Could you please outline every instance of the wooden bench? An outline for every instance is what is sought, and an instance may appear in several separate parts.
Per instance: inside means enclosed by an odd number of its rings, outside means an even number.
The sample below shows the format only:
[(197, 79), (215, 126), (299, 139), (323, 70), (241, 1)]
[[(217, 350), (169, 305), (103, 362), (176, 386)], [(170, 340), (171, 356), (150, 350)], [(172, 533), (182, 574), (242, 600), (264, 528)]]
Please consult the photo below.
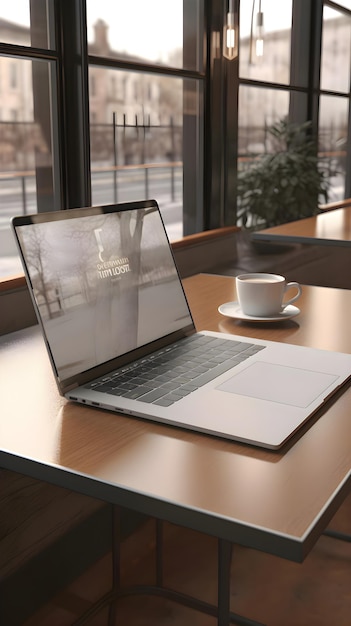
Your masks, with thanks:
[(347, 198), (339, 201), (329, 203), (321, 205), (320, 206), (320, 210), (324, 212), (324, 211), (328, 211), (346, 207), (351, 206), (351, 198)]
[(241, 228), (236, 226), (229, 226), (185, 236), (181, 239), (171, 242), (172, 249), (179, 272), (182, 278), (202, 272), (213, 271), (218, 268), (219, 272), (222, 266), (234, 266), (237, 259), (237, 244), (236, 237)]

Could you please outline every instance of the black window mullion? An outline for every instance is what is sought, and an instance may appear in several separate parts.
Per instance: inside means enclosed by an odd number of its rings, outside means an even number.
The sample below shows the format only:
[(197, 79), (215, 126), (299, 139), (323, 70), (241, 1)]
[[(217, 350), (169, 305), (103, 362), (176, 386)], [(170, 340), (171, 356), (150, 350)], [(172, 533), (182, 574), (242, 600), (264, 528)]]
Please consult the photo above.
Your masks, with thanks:
[[(183, 0), (183, 67), (194, 67), (198, 70), (194, 81), (183, 80), (183, 234), (186, 235), (204, 230), (204, 204), (203, 181), (204, 155), (204, 130), (200, 125), (200, 119), (203, 119), (204, 101), (203, 71), (206, 60), (206, 52), (207, 42), (206, 37), (201, 37), (201, 33), (205, 34), (203, 18), (206, 24), (206, 17), (200, 9), (199, 3), (193, 0)], [(198, 114), (194, 116), (192, 108), (189, 104), (193, 101), (198, 102), (199, 106)], [(198, 31), (198, 37), (193, 36)]]
[(310, 38), (311, 60), (309, 66), (309, 106), (308, 117), (312, 122), (313, 133), (317, 134), (319, 122), (319, 103), (320, 83), (321, 61), (322, 38), (323, 16), (323, 0), (312, 0), (311, 24), (310, 31)]
[[(229, 61), (222, 57), (225, 71), (225, 121), (224, 138), (225, 142), (224, 157), (224, 208), (221, 220), (220, 226), (228, 226), (236, 223), (237, 219), (237, 200), (236, 196), (238, 165), (238, 111), (239, 89), (240, 82), (239, 77), (239, 57)], [(240, 3), (234, 3), (234, 8), (236, 5), (235, 16), (237, 32), (239, 33), (240, 7)], [(224, 14), (227, 11), (225, 6)], [(224, 21), (225, 15), (222, 16)]]
[[(313, 22), (312, 10), (313, 0), (306, 0), (302, 3), (298, 0), (294, 0), (292, 10), (291, 51), (290, 74), (290, 81), (289, 88), (290, 92), (289, 115), (290, 122), (300, 124), (311, 119), (313, 97), (312, 99), (313, 90), (311, 80), (313, 76), (314, 64), (314, 52), (311, 46), (311, 37), (313, 30), (316, 26)], [(306, 92), (306, 98), (302, 97), (301, 92)]]
[(224, 204), (224, 194), (223, 185), (224, 181), (225, 111), (224, 88), (224, 70), (221, 49), (224, 8), (223, 0), (208, 0), (205, 4), (206, 10), (208, 51), (207, 56), (205, 102), (205, 115), (204, 119), (205, 131), (205, 141), (204, 152), (205, 156), (204, 167), (204, 228), (209, 229), (223, 226)]
[(57, 12), (59, 32), (59, 49), (62, 61), (61, 72), (61, 98), (62, 108), (61, 133), (63, 173), (63, 208), (91, 206), (91, 178), (90, 155), (89, 110), (87, 35), (86, 6), (85, 0), (72, 0), (68, 2), (57, 2)]
[[(56, 93), (57, 75), (55, 71), (57, 60), (57, 54), (55, 50), (55, 38), (53, 30), (48, 29), (47, 24), (51, 23), (49, 16), (51, 12), (47, 10), (46, 0), (30, 0), (30, 21), (31, 47), (17, 47), (16, 54), (32, 60), (33, 107), (35, 121), (39, 126), (45, 142), (51, 156), (49, 160), (41, 155), (40, 151), (35, 150), (35, 176), (37, 207), (38, 212), (50, 211), (60, 208), (60, 193), (54, 189), (60, 189), (60, 170), (56, 152), (58, 141), (57, 125), (53, 121), (53, 109), (56, 103)], [(53, 50), (49, 50), (49, 42), (53, 44)], [(38, 61), (46, 58), (47, 63)]]

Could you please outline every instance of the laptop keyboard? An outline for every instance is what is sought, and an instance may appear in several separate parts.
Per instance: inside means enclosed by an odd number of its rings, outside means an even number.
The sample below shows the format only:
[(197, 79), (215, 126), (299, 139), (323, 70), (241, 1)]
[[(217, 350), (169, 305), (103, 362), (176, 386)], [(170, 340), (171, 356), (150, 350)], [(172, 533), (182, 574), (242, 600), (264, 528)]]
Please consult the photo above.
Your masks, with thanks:
[(167, 407), (176, 402), (263, 349), (265, 346), (196, 334), (164, 348), (150, 355), (84, 386), (98, 391)]

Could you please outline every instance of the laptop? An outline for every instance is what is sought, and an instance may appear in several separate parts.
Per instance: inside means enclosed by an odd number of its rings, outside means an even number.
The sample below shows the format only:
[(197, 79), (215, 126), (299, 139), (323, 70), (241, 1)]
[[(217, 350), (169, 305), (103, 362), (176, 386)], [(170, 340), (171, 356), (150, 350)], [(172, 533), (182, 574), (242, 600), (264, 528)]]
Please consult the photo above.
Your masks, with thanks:
[(136, 202), (15, 217), (12, 222), (27, 281), (60, 393), (71, 401), (270, 449), (279, 449), (323, 404), (351, 376), (351, 355), (207, 331), (197, 334), (157, 203), (150, 200)]

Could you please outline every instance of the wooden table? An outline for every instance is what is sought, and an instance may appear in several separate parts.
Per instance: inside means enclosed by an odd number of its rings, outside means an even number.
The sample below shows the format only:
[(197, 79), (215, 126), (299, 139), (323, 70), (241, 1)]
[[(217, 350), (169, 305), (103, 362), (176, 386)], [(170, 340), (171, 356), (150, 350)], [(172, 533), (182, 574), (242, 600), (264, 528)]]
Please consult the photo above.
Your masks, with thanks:
[(298, 243), (328, 246), (351, 247), (351, 206), (329, 211), (326, 211), (314, 216), (284, 224), (252, 233), (252, 239), (255, 241), (264, 241), (284, 243)]
[[(303, 560), (349, 491), (351, 471), (351, 391), (350, 386), (318, 414), (304, 431), (279, 452), (268, 451), (134, 418), (120, 416), (70, 403), (58, 395), (43, 342), (37, 326), (1, 337), (0, 342), (0, 466), (39, 479), (165, 520), (204, 532), (219, 538), (219, 594), (218, 625), (226, 624), (230, 621), (228, 582), (230, 560), (228, 546), (234, 542), (297, 561)], [(331, 350), (351, 352), (351, 337), (349, 323), (351, 312), (351, 291), (305, 286), (299, 304), (302, 313), (296, 318), (280, 324), (248, 325), (221, 316), (216, 309), (222, 303), (236, 299), (234, 279), (228, 277), (198, 275), (185, 280), (184, 284), (197, 328), (226, 332)]]

